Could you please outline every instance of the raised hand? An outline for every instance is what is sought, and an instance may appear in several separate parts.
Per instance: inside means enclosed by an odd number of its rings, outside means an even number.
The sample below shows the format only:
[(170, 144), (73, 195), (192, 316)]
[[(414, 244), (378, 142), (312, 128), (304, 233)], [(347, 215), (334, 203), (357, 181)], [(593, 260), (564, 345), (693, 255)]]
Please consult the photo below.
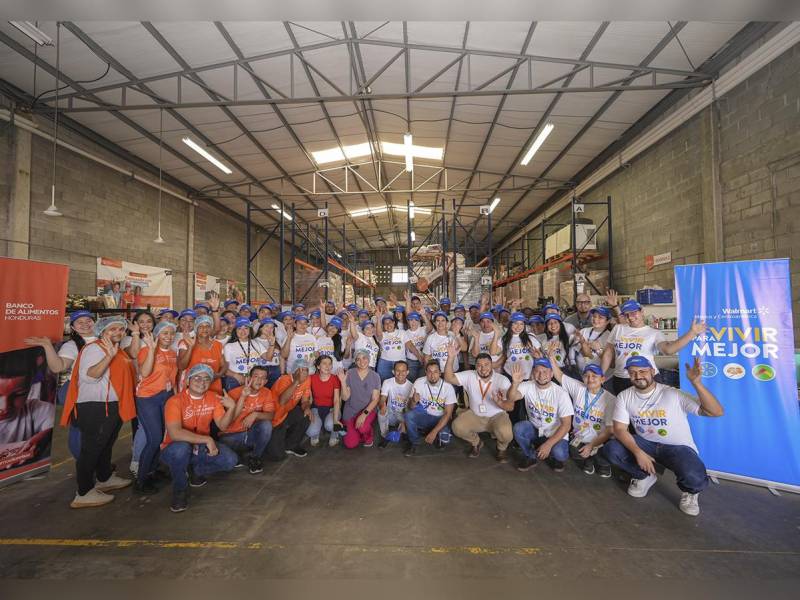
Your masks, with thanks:
[(136, 322), (130, 322), (129, 325), (129, 329), (131, 333), (131, 337), (135, 337), (140, 334), (140, 329), (138, 323)]
[(705, 333), (707, 329), (707, 324), (703, 321), (698, 320), (694, 320), (690, 328), (692, 334), (696, 337)]
[(686, 362), (684, 366), (688, 379), (693, 383), (701, 379), (702, 375), (702, 370), (700, 364), (700, 359), (696, 356), (694, 359), (693, 365), (691, 366)]
[(208, 302), (212, 310), (218, 310), (220, 306), (220, 298), (218, 293), (212, 291), (209, 295)]
[(47, 337), (31, 336), (33, 337), (28, 337), (23, 340), (23, 343), (29, 346), (38, 346), (45, 347), (52, 344), (51, 340)]
[(229, 410), (236, 407), (236, 403), (224, 390), (221, 398), (221, 402), (225, 409)]
[(393, 293), (390, 293), (388, 297), (390, 302), (395, 303), (393, 304), (397, 305), (397, 299), (396, 295), (392, 292)]
[(156, 341), (151, 331), (147, 333), (143, 334), (142, 341), (147, 347), (151, 349), (156, 346)]
[(98, 343), (99, 343), (104, 350), (109, 356), (113, 358), (117, 353), (119, 349), (118, 343), (117, 345), (108, 337), (104, 335)]
[(522, 370), (522, 366), (520, 364), (516, 364), (512, 366), (511, 372), (512, 380), (513, 384), (518, 384), (522, 383), (524, 379), (524, 375)]
[(240, 396), (240, 400), (246, 398), (252, 391), (250, 385), (251, 381), (250, 377), (246, 376), (245, 375), (244, 379), (242, 392)]
[(460, 351), (460, 347), (459, 343), (455, 340), (451, 340), (447, 345), (448, 357), (457, 357)]
[(339, 379), (342, 385), (346, 385), (346, 373), (344, 369), (339, 369), (336, 373), (336, 375)]
[(617, 292), (610, 288), (606, 294), (606, 302), (610, 307), (615, 307), (619, 305), (619, 296)]

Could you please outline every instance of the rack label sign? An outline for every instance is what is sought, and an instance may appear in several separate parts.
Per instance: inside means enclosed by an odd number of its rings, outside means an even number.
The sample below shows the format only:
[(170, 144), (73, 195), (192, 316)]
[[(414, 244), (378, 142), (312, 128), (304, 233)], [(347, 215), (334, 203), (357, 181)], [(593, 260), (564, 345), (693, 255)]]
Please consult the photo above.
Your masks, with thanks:
[(653, 269), (656, 265), (657, 266), (670, 263), (672, 261), (671, 252), (664, 253), (655, 255), (647, 255), (645, 258), (645, 264), (648, 271)]

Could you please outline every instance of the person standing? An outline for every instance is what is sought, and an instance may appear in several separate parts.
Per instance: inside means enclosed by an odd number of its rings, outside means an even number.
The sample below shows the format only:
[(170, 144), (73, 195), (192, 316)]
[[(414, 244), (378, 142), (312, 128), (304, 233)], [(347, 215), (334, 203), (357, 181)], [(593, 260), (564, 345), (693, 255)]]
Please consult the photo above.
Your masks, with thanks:
[(378, 327), (376, 336), (380, 347), (380, 357), (377, 362), (377, 366), (376, 370), (382, 381), (389, 379), (393, 376), (393, 367), (396, 362), (404, 360), (406, 354), (406, 350), (404, 340), (404, 332), (397, 328), (397, 324), (394, 318), (391, 314), (386, 313), (378, 315)]
[(260, 358), (257, 364), (266, 368), (268, 372), (268, 378), (267, 387), (271, 388), (282, 373), (284, 361), (281, 355), (281, 348), (277, 339), (276, 322), (272, 319), (268, 317), (260, 320), (260, 327), (255, 342), (260, 345)]
[[(459, 342), (460, 352), (466, 351), (466, 340), (461, 336), (456, 337), (453, 332), (448, 330), (448, 322), (447, 315), (442, 311), (437, 311), (432, 315), (433, 330), (428, 336), (423, 347), (424, 364), (428, 364), (430, 360), (436, 360), (439, 365), (439, 370), (440, 374), (444, 370), (448, 355), (448, 347), (451, 340), (455, 340)], [(453, 368), (458, 371), (460, 363), (458, 357), (457, 357)]]
[(213, 319), (208, 316), (199, 316), (194, 323), (194, 336), (184, 336), (178, 344), (178, 368), (185, 373), (198, 364), (205, 364), (211, 368), (214, 376), (210, 389), (215, 393), (221, 395), (223, 391), (222, 378), (227, 370), (227, 364), (223, 355), (223, 345), (217, 340), (212, 337)]
[(341, 384), (341, 396), (344, 403), (342, 420), (346, 430), (343, 440), (344, 447), (351, 449), (363, 444), (365, 448), (372, 447), (374, 442), (373, 429), (381, 387), (381, 380), (377, 373), (369, 365), (370, 356), (366, 350), (357, 350), (354, 359), (355, 368), (351, 368), (346, 372), (342, 370), (338, 374)]
[[(287, 325), (287, 337), (286, 341), (281, 343), (282, 349), (282, 355), (286, 363), (287, 372), (293, 373), (295, 370), (294, 366), (296, 362), (301, 361), (305, 363), (307, 368), (314, 363), (317, 355), (317, 338), (308, 331), (308, 318), (303, 314), (294, 314), (294, 327), (290, 329)], [(304, 307), (300, 303), (295, 307)]]
[(418, 378), (414, 385), (414, 393), (409, 402), (408, 407), (404, 415), (408, 442), (403, 455), (409, 457), (414, 456), (423, 437), (426, 443), (439, 449), (443, 449), (451, 441), (451, 430), (449, 424), (451, 420), (457, 400), (454, 387), (442, 379), (438, 360), (432, 359), (425, 364), (425, 376)]
[(589, 363), (600, 366), (602, 353), (606, 346), (611, 330), (610, 319), (611, 315), (609, 309), (603, 306), (590, 309), (591, 327), (583, 328), (574, 335), (575, 344), (573, 348), (575, 357), (574, 361), (581, 373)]
[(499, 371), (502, 365), (503, 352), (502, 351), (502, 337), (499, 326), (496, 325), (494, 317), (491, 312), (485, 312), (480, 315), (478, 326), (472, 329), (472, 337), (470, 347), (470, 352), (477, 365), (477, 357), (481, 354), (488, 354), (492, 361), (493, 369)]
[[(686, 374), (697, 393), (697, 397), (655, 381), (655, 368), (645, 356), (631, 356), (625, 363), (633, 386), (618, 394), (613, 415), (614, 438), (604, 445), (601, 452), (608, 461), (631, 475), (628, 493), (632, 497), (643, 498), (657, 481), (655, 466), (656, 461), (675, 473), (677, 486), (682, 492), (678, 508), (688, 516), (698, 516), (700, 511), (698, 496), (708, 485), (708, 476), (693, 439), (687, 418), (688, 414), (704, 417), (722, 417), (725, 410), (717, 399), (703, 384), (699, 358), (695, 357), (693, 366), (685, 365)], [(635, 434), (629, 432), (629, 425), (633, 426)]]
[(129, 486), (133, 481), (119, 477), (113, 473), (111, 462), (112, 450), (122, 424), (134, 418), (136, 414), (134, 397), (135, 371), (131, 359), (118, 348), (127, 328), (127, 320), (118, 316), (100, 318), (95, 325), (96, 341), (86, 344), (76, 360), (60, 425), (65, 426), (74, 418), (81, 435), (81, 447), (76, 463), (77, 492), (70, 506), (76, 508), (102, 506), (115, 498), (107, 493)]
[(563, 322), (572, 326), (577, 330), (583, 329), (592, 326), (591, 319), (590, 310), (592, 306), (591, 297), (585, 293), (580, 293), (576, 296), (575, 305), (576, 311), (568, 316)]
[(302, 359), (296, 359), (293, 364), (291, 372), (280, 377), (271, 390), (276, 399), (275, 413), (272, 422), (273, 429), (271, 438), (267, 448), (266, 456), (269, 460), (276, 461), (284, 460), (287, 454), (302, 458), (308, 455), (307, 451), (302, 448), (301, 443), (311, 421), (311, 392), (309, 375), (310, 365)]
[(253, 339), (253, 334), (250, 320), (245, 317), (238, 317), (235, 322), (235, 328), (228, 342), (224, 347), (223, 354), (227, 367), (224, 383), (225, 390), (229, 391), (244, 384), (245, 379), (251, 368), (262, 360), (267, 349)]

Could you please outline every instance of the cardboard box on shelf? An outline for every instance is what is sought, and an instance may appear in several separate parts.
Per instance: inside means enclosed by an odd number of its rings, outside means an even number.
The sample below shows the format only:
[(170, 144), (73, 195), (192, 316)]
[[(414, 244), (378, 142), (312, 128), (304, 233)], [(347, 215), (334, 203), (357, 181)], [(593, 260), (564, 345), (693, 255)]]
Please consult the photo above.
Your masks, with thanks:
[(504, 286), (505, 292), (505, 298), (508, 302), (508, 300), (515, 300), (520, 299), (520, 281), (514, 281)]
[(541, 295), (542, 287), (542, 273), (535, 273), (528, 276), (520, 281), (520, 296), (523, 300), (523, 305), (533, 307), (538, 304), (538, 300)]
[[(609, 270), (591, 270), (586, 273), (587, 277), (592, 283), (600, 294), (604, 294), (607, 293), (609, 286)], [(592, 286), (586, 283), (584, 289), (586, 293), (592, 294), (596, 293)]]
[(574, 306), (574, 301), (575, 297), (574, 292), (574, 283), (572, 279), (570, 279), (560, 283), (559, 287), (560, 293), (558, 302), (562, 305), (571, 307)]
[(552, 297), (557, 304), (559, 302), (560, 294), (560, 284), (569, 277), (569, 269), (559, 269), (555, 268), (543, 272), (542, 277), (542, 297)]

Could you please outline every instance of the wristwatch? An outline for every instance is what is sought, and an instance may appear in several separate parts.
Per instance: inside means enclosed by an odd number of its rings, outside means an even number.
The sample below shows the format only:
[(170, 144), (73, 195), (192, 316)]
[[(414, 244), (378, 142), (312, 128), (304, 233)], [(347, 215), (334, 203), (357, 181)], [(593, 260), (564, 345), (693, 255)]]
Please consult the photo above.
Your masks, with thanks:
[(365, 409), (361, 412), (366, 416), (368, 416), (370, 413), (371, 412), (367, 409)]

